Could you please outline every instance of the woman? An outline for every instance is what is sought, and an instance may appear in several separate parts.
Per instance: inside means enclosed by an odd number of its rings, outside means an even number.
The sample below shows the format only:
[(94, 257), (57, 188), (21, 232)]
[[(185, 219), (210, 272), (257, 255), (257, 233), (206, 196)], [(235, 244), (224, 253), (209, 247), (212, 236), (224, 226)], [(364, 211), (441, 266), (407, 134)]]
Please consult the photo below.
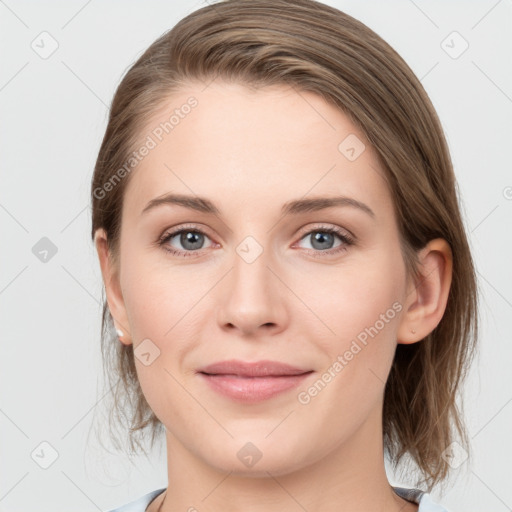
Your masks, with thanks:
[[(428, 494), (448, 477), (450, 449), (469, 450), (465, 427), (455, 401), (475, 348), (477, 299), (474, 268), (459, 209), (454, 175), (442, 128), (428, 96), (410, 69), (391, 47), (366, 26), (342, 12), (313, 0), (228, 0), (194, 11), (152, 44), (127, 73), (116, 91), (92, 182), (92, 234), (98, 254), (106, 292), (103, 320), (105, 362), (115, 364), (117, 414), (126, 414), (123, 392), (133, 404), (130, 443), (149, 429), (153, 439), (165, 432), (169, 484), (115, 510), (166, 512), (178, 510), (443, 511)], [(421, 474), (412, 489), (390, 486), (385, 471), (384, 456)]]

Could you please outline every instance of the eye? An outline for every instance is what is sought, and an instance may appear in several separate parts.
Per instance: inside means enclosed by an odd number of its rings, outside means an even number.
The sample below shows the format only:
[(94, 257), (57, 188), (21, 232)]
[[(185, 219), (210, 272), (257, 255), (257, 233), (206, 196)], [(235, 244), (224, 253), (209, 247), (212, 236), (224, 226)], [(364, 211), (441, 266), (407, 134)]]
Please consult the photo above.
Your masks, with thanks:
[[(203, 249), (204, 242), (206, 238), (209, 239), (202, 230), (182, 227), (178, 230), (165, 233), (158, 243), (165, 250), (171, 254), (185, 257), (196, 256), (193, 253)], [(175, 249), (170, 245), (172, 242), (180, 244), (183, 249)]]
[[(354, 239), (347, 233), (336, 227), (321, 226), (307, 232), (308, 233), (300, 239), (309, 241), (312, 247), (311, 250), (314, 253), (319, 253), (323, 252), (332, 255), (347, 250), (347, 247), (354, 244)], [(336, 246), (333, 245), (337, 237), (341, 242)]]
[[(164, 234), (157, 242), (164, 250), (176, 256), (186, 257), (199, 256), (204, 248), (204, 244), (206, 239), (210, 240), (206, 233), (196, 227), (191, 227), (181, 226), (180, 228)], [(339, 228), (330, 226), (320, 226), (307, 232), (300, 240), (309, 240), (312, 247), (306, 249), (315, 256), (331, 255), (346, 251), (348, 247), (355, 243), (354, 238), (345, 231), (343, 231)], [(340, 241), (337, 245), (333, 245), (336, 241), (336, 237)], [(175, 244), (181, 245), (181, 248), (175, 248)], [(214, 246), (211, 243), (209, 247)]]

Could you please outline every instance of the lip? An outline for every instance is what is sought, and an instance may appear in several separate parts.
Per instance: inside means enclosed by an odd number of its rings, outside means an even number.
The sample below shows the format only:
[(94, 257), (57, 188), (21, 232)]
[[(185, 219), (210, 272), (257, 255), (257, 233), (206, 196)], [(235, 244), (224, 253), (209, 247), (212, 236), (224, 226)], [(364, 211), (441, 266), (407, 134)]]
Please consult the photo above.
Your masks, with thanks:
[(254, 362), (246, 362), (238, 360), (228, 360), (214, 363), (199, 369), (198, 372), (202, 373), (222, 375), (233, 375), (241, 377), (257, 377), (280, 376), (300, 375), (312, 370), (304, 369), (292, 366), (288, 364), (270, 360), (262, 360)]
[(235, 360), (231, 360), (212, 364), (198, 370), (198, 375), (207, 382), (211, 389), (238, 402), (253, 403), (262, 401), (298, 386), (314, 370), (306, 370), (283, 363), (267, 360), (249, 363)]

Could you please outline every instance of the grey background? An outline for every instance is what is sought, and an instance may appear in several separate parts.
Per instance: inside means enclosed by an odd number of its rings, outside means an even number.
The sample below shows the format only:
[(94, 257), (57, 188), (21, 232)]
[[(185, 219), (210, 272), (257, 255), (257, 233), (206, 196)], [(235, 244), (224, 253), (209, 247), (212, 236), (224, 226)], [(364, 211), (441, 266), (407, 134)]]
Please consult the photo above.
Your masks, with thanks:
[[(2, 50), (0, 72), (0, 217), (1, 223), (0, 310), (2, 335), (0, 366), (0, 428), (1, 456), (0, 511), (29, 510), (107, 510), (166, 484), (166, 464), (163, 444), (149, 461), (112, 453), (99, 444), (92, 429), (101, 408), (101, 356), (99, 346), (101, 276), (90, 234), (89, 190), (93, 167), (106, 124), (109, 103), (124, 72), (157, 37), (203, 3), (190, 1), (46, 1), (0, 1), (0, 42)], [(454, 487), (444, 496), (432, 495), (453, 512), (503, 511), (512, 509), (510, 478), (512, 407), (512, 347), (509, 324), (512, 311), (511, 249), (512, 179), (510, 154), (512, 118), (512, 1), (419, 1), (364, 2), (332, 0), (326, 2), (356, 17), (376, 31), (400, 53), (422, 81), (444, 125), (463, 199), (466, 222), (477, 266), (481, 292), (481, 348), (466, 387), (466, 415), (474, 453), (473, 463), (454, 470)], [(47, 52), (54, 39), (59, 46), (53, 54), (42, 59), (42, 37)], [(451, 33), (456, 30), (470, 46), (456, 58), (464, 42)], [(46, 263), (40, 260), (44, 248), (49, 250)], [(46, 470), (41, 466), (50, 463), (53, 452), (58, 457)]]

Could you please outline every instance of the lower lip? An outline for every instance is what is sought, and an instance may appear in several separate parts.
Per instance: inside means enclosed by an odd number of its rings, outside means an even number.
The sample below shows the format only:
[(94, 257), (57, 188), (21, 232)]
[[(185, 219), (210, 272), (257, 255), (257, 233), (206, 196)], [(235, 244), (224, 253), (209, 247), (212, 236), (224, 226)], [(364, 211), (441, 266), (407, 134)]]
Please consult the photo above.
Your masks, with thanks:
[(209, 385), (212, 389), (221, 394), (239, 402), (250, 403), (259, 402), (270, 398), (278, 394), (296, 387), (307, 377), (313, 372), (311, 372), (300, 375), (263, 377), (239, 377), (232, 375), (211, 375), (202, 373), (198, 373)]

